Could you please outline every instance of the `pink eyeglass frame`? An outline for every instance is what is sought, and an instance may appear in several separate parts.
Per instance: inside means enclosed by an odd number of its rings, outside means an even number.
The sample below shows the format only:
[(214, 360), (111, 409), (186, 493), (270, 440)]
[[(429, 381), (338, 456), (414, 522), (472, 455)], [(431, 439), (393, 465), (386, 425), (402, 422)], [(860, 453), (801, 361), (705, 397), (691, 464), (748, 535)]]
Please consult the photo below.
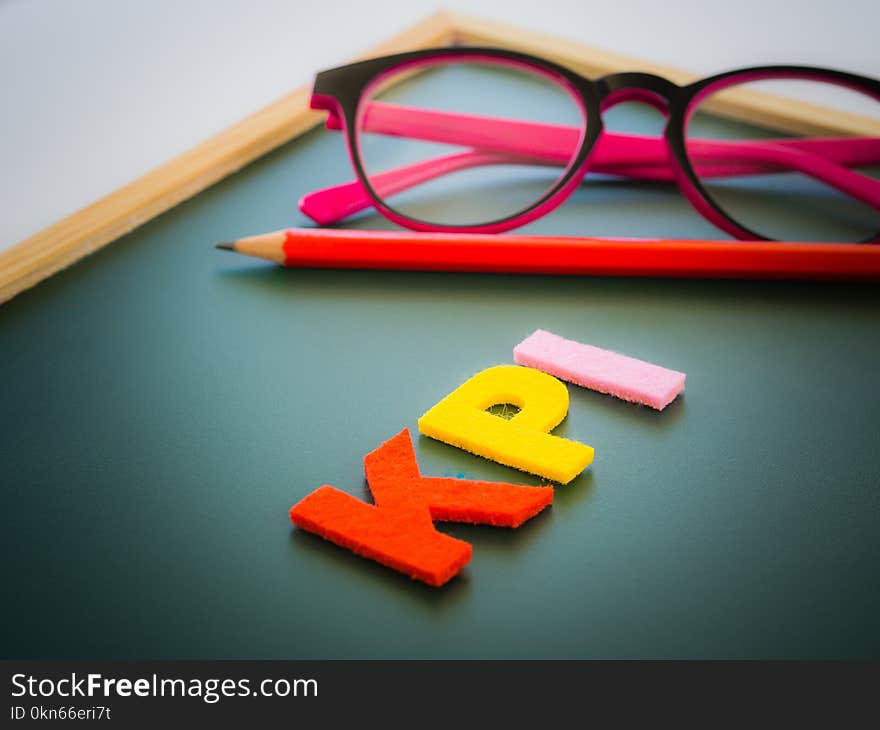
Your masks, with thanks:
[[(329, 225), (372, 205), (387, 218), (400, 225), (418, 231), (497, 233), (510, 230), (546, 215), (564, 202), (589, 170), (641, 179), (675, 181), (693, 207), (707, 220), (738, 239), (773, 240), (736, 222), (709, 194), (694, 171), (697, 164), (703, 178), (797, 169), (880, 210), (880, 182), (847, 168), (851, 165), (880, 164), (880, 137), (859, 137), (741, 141), (691, 140), (685, 145), (685, 131), (691, 115), (701, 100), (729, 86), (765, 79), (815, 80), (844, 86), (880, 101), (880, 81), (840, 71), (802, 66), (765, 66), (728, 71), (682, 87), (651, 73), (618, 73), (593, 81), (555, 63), (504, 49), (455, 47), (431, 49), (377, 58), (321, 72), (315, 78), (310, 107), (330, 112), (325, 127), (343, 132), (357, 180), (307, 194), (299, 201), (301, 211), (320, 224)], [(579, 105), (585, 121), (582, 128), (422, 109), (369, 100), (371, 90), (391, 74), (441, 62), (483, 62), (521, 68), (564, 86)], [(565, 166), (563, 173), (540, 200), (508, 217), (476, 225), (443, 225), (420, 220), (398, 212), (383, 197), (451, 172), (480, 165), (513, 163)], [(365, 171), (359, 147), (358, 130), (468, 146), (469, 150), (435, 158), (370, 176)], [(627, 100), (652, 105), (668, 117), (663, 138), (605, 133), (600, 112)], [(880, 231), (863, 241), (880, 242)]]

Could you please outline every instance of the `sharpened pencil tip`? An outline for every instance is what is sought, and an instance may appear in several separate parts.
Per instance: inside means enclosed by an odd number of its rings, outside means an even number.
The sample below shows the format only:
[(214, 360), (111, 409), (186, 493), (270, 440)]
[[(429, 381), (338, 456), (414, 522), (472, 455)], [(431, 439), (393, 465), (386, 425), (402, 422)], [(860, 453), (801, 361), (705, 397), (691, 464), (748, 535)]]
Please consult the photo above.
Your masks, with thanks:
[(222, 242), (218, 243), (214, 246), (218, 249), (225, 250), (234, 251), (234, 243), (228, 242)]

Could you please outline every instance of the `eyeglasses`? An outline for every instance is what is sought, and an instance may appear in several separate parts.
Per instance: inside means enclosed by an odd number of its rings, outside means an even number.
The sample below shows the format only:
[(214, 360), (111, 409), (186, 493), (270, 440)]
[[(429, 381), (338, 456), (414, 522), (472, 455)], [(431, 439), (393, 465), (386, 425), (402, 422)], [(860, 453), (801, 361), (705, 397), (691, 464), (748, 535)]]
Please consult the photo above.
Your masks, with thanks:
[[(880, 84), (878, 80), (834, 70), (795, 66), (766, 66), (729, 71), (682, 87), (651, 73), (619, 73), (591, 80), (552, 62), (500, 48), (435, 48), (369, 60), (321, 72), (314, 81), (311, 107), (328, 111), (327, 128), (344, 132), (357, 180), (304, 195), (299, 208), (318, 223), (327, 226), (372, 206), (389, 219), (412, 230), (497, 233), (519, 227), (551, 212), (575, 191), (588, 170), (606, 182), (623, 177), (651, 183), (675, 182), (696, 210), (722, 230), (740, 239), (779, 240), (880, 241)], [(791, 98), (836, 105), (848, 122), (848, 134), (815, 134), (821, 120), (781, 134), (772, 119), (731, 121), (724, 110), (742, 89), (781, 91), (777, 104)], [(620, 102), (639, 101), (660, 110), (667, 118), (663, 137), (605, 132), (601, 114)], [(828, 111), (815, 106), (819, 118)]]

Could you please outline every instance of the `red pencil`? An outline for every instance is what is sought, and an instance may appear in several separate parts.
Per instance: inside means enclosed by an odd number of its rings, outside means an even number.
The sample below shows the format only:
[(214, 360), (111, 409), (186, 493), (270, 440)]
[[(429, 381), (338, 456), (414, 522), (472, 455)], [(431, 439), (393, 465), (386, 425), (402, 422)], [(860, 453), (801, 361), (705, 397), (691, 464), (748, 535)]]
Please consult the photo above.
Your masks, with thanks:
[(614, 276), (880, 281), (880, 244), (808, 243), (595, 238), (551, 236), (395, 232), (340, 229), (290, 229), (220, 244), (216, 247), (266, 259), (290, 267)]

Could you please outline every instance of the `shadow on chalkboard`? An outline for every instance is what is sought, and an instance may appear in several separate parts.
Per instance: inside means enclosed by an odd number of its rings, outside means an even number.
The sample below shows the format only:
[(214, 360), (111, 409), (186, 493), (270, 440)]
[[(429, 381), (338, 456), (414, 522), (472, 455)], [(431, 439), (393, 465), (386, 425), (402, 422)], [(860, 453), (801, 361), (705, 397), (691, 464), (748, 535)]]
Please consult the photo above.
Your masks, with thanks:
[[(661, 411), (636, 403), (629, 402), (610, 395), (572, 385), (568, 385), (571, 402), (570, 411), (589, 412), (591, 419), (595, 416), (605, 419), (618, 419), (624, 421), (633, 428), (658, 434), (671, 431), (683, 420), (686, 412), (686, 391), (681, 393)], [(554, 434), (563, 435), (562, 431), (556, 430)]]
[[(566, 297), (559, 293), (559, 277), (506, 274), (395, 271), (381, 270), (288, 269), (266, 262), (248, 262), (231, 268), (220, 268), (215, 273), (220, 279), (250, 288), (262, 288), (268, 291), (281, 288), (292, 296), (314, 295), (335, 298), (340, 292), (369, 294), (379, 289), (384, 296), (399, 295), (403, 298), (415, 295), (439, 295), (446, 299), (471, 294), (481, 299), (496, 293), (508, 296), (512, 293), (533, 297), (540, 295)], [(576, 277), (562, 280), (574, 282)], [(581, 281), (597, 281), (589, 278)]]
[(547, 304), (586, 304), (590, 296), (612, 296), (623, 301), (639, 298), (653, 303), (670, 302), (686, 308), (704, 306), (707, 301), (740, 309), (744, 307), (778, 305), (790, 308), (813, 303), (820, 295), (832, 307), (851, 308), (866, 296), (878, 293), (869, 284), (834, 282), (782, 281), (571, 276), (567, 277), (517, 274), (492, 274), (320, 269), (286, 269), (271, 263), (242, 258), (242, 262), (217, 266), (215, 273), (219, 280), (235, 286), (296, 298), (307, 296), (333, 299), (343, 292), (348, 296), (377, 293), (400, 298), (434, 296), (449, 300), (456, 297), (482, 303), (494, 297), (527, 298)]

